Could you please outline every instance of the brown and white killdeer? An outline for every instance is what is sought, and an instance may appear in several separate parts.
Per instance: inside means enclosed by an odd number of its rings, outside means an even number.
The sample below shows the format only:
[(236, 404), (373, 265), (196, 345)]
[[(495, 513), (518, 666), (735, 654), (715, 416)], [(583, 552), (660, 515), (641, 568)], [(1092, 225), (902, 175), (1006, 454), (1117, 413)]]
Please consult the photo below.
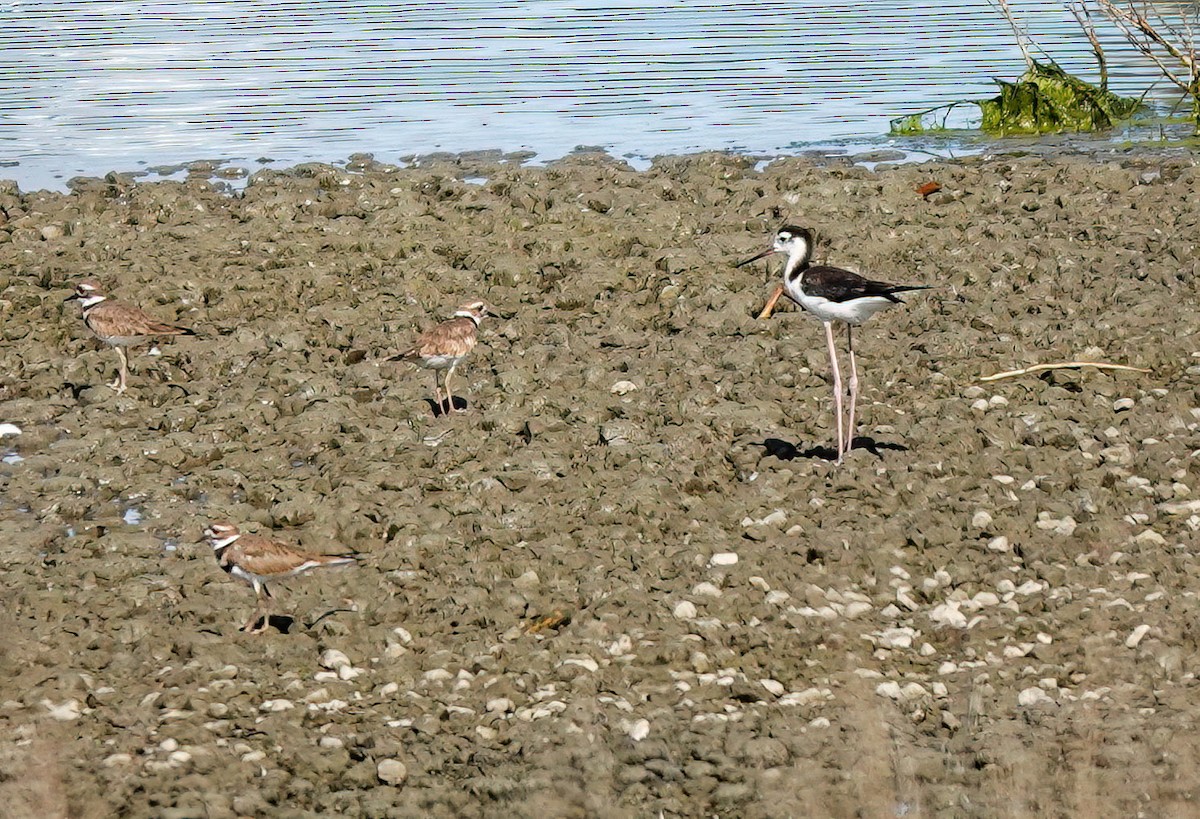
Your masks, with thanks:
[(74, 293), (64, 301), (79, 300), (82, 306), (82, 317), (87, 328), (102, 342), (115, 348), (119, 356), (120, 362), (118, 377), (110, 386), (120, 394), (127, 389), (128, 362), (124, 347), (142, 343), (158, 336), (196, 335), (191, 329), (158, 321), (138, 307), (107, 299), (99, 280), (85, 279), (78, 283)]
[[(925, 289), (929, 286), (897, 285), (865, 278), (853, 272), (835, 267), (810, 264), (814, 249), (814, 235), (806, 228), (788, 225), (778, 229), (771, 247), (751, 258), (738, 263), (739, 267), (775, 253), (787, 254), (782, 283), (772, 295), (758, 318), (768, 318), (779, 297), (784, 294), (824, 324), (831, 363), (837, 423), (837, 463), (841, 464), (845, 452), (852, 448), (855, 435), (855, 412), (859, 385), (852, 339), (852, 328), (884, 309), (903, 303), (897, 293)], [(848, 423), (843, 431), (843, 406), (842, 383), (834, 342), (832, 324), (835, 320), (846, 324), (850, 366)]]
[(220, 568), (252, 586), (256, 594), (257, 606), (252, 616), (240, 629), (245, 632), (256, 634), (266, 631), (270, 620), (269, 601), (274, 599), (265, 583), (295, 576), (317, 568), (349, 566), (357, 562), (353, 556), (315, 554), (259, 535), (241, 533), (237, 526), (227, 522), (213, 522), (203, 531), (213, 547)]
[[(434, 371), (436, 400), (442, 412), (453, 411), (458, 413), (450, 387), (451, 378), (457, 365), (477, 344), (479, 323), (486, 315), (496, 315), (483, 301), (476, 300), (465, 303), (456, 310), (453, 317), (424, 332), (410, 349), (389, 359), (411, 361)], [(444, 379), (439, 379), (438, 373), (442, 370), (446, 371)], [(444, 380), (445, 397), (443, 400), (442, 385)]]

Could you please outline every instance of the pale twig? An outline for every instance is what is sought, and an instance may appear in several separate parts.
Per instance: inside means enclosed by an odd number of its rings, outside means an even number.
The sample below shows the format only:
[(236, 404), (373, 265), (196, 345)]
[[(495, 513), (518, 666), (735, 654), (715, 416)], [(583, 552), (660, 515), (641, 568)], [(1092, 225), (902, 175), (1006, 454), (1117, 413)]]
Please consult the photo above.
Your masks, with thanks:
[(1107, 91), (1108, 83), (1108, 67), (1106, 57), (1092, 21), (1091, 15), (1083, 0), (1074, 0), (1066, 6), (1076, 20), (1092, 47), (1098, 66), (1100, 78), (1100, 91)]
[(994, 5), (998, 8), (1006, 19), (1013, 31), (1018, 46), (1022, 53), (1028, 68), (1032, 69), (1035, 62), (1029, 50), (1027, 42), (1027, 37), (1016, 21), (1009, 7), (1007, 0), (993, 0)]
[(979, 380), (983, 383), (1045, 371), (1063, 369), (1074, 369), (1088, 367), (1103, 369), (1148, 373), (1152, 370), (1125, 365), (1100, 362), (1078, 361), (1042, 364), (1019, 369), (997, 373), (989, 376), (981, 376)]

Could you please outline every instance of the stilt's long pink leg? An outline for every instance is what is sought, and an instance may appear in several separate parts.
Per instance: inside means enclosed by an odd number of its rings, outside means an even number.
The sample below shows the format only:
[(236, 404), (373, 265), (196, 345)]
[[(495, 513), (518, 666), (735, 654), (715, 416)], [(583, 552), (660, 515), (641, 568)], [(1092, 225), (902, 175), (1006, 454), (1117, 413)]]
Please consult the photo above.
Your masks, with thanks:
[(850, 401), (848, 426), (846, 436), (845, 451), (851, 451), (856, 432), (856, 421), (855, 417), (859, 383), (857, 373), (855, 356), (853, 348), (852, 333), (852, 326), (847, 323), (847, 332), (850, 368), (849, 383), (848, 381)]
[(832, 326), (831, 322), (825, 321), (824, 323), (831, 362), (835, 403), (835, 410), (837, 417), (836, 427), (837, 439), (837, 463), (842, 464), (844, 454), (843, 401), (842, 384), (835, 346)]

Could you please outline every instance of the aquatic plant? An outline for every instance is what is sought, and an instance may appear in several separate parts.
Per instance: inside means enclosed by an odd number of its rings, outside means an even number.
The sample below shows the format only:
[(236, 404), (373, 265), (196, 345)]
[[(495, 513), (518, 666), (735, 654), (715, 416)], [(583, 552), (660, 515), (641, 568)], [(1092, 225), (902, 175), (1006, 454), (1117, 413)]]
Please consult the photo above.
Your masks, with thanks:
[(994, 134), (1035, 134), (1064, 131), (1086, 131), (1110, 128), (1116, 121), (1130, 117), (1140, 106), (1139, 100), (1121, 97), (1070, 74), (1054, 63), (1043, 63), (1032, 59), (1025, 73), (1015, 83), (996, 79), (1001, 91), (997, 97), (977, 102), (983, 115), (981, 130)]
[(1091, 22), (1091, 15), (1082, 0), (1067, 4), (1093, 48), (1099, 68), (1100, 84), (1095, 85), (1068, 73), (1049, 57), (1039, 61), (1032, 55), (1027, 36), (1013, 17), (1006, 0), (993, 0), (1012, 27), (1027, 66), (1020, 78), (1013, 82), (995, 78), (1001, 92), (993, 98), (982, 100), (965, 100), (892, 120), (890, 130), (891, 135), (917, 135), (945, 129), (945, 122), (955, 107), (967, 104), (979, 106), (982, 116), (979, 128), (986, 133), (997, 135), (1040, 134), (1067, 131), (1089, 131), (1110, 128), (1118, 121), (1132, 116), (1141, 106), (1140, 100), (1118, 96), (1107, 90), (1107, 62)]

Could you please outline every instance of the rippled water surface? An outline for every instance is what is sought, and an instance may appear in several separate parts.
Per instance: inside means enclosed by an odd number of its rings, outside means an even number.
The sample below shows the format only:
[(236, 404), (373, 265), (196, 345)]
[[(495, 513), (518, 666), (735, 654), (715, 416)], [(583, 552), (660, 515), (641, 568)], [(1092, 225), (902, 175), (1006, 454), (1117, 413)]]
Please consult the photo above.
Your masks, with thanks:
[[(365, 151), (386, 162), (431, 151), (528, 150), (547, 160), (585, 144), (634, 158), (709, 149), (779, 154), (811, 147), (885, 145), (889, 118), (958, 99), (993, 95), (992, 77), (1016, 78), (1024, 67), (1011, 30), (988, 0), (941, 4), (910, 0), (752, 2), (535, 0), (386, 3), (334, 0), (289, 3), (254, 0), (191, 2), (67, 2), (8, 0), (0, 3), (0, 175), (15, 177), (25, 186), (60, 187), (70, 177), (208, 158), (241, 163), (252, 169), (260, 158), (286, 164), (312, 159), (334, 161)], [(1012, 5), (1037, 42), (1070, 71), (1093, 75), (1090, 50), (1061, 3), (1018, 0)], [(1115, 91), (1140, 95), (1158, 76), (1108, 33)]]

